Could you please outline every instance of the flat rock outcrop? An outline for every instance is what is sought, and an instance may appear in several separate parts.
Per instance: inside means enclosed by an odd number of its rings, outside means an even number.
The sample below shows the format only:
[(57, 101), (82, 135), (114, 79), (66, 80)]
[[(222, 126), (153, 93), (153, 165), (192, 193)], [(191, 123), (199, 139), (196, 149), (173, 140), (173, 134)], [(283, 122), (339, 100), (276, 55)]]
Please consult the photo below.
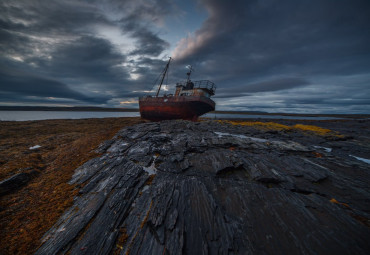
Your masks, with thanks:
[[(89, 161), (77, 169), (70, 183), (80, 187), (80, 195), (75, 198), (74, 204), (43, 237), (43, 243), (36, 254), (283, 254), (366, 254), (370, 249), (370, 230), (369, 225), (370, 211), (370, 165), (341, 149), (354, 141), (335, 141), (324, 137), (308, 136), (298, 132), (269, 132), (245, 126), (236, 126), (210, 121), (196, 123), (185, 121), (166, 121), (157, 123), (145, 123), (122, 129), (114, 138), (101, 145), (99, 149), (101, 156)], [(326, 148), (327, 144), (338, 145), (334, 148)]]

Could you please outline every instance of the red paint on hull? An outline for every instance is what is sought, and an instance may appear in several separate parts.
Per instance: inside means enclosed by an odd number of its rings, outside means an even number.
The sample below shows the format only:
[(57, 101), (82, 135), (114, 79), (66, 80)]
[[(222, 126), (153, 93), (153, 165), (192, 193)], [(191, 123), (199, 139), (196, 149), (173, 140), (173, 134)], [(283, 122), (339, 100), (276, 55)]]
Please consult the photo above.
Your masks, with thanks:
[(177, 119), (196, 120), (200, 116), (210, 111), (215, 110), (215, 102), (207, 97), (201, 96), (189, 96), (169, 97), (163, 96), (165, 97), (144, 97), (139, 99), (140, 114), (142, 118), (154, 121)]

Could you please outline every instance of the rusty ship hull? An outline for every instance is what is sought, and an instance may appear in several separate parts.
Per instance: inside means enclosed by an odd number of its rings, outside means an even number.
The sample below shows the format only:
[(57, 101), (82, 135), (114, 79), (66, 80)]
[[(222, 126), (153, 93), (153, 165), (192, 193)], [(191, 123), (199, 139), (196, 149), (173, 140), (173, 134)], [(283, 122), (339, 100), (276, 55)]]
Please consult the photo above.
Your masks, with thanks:
[(159, 96), (160, 89), (168, 72), (168, 70), (171, 59), (170, 57), (162, 73), (161, 78), (156, 96), (144, 96), (139, 98), (139, 104), (140, 114), (142, 118), (153, 121), (169, 120), (174, 119), (182, 119), (196, 121), (198, 117), (210, 111), (215, 110), (215, 102), (210, 97), (215, 94), (216, 87), (214, 83), (207, 80), (191, 81), (190, 77), (192, 70), (191, 65), (189, 71), (187, 74), (187, 78), (186, 82), (181, 82), (177, 83), (175, 93), (162, 96)]
[(215, 102), (209, 98), (202, 96), (189, 96), (169, 97), (163, 96), (165, 97), (145, 97), (139, 99), (139, 103), (140, 113), (142, 118), (154, 121), (177, 119), (193, 120), (194, 121), (198, 119), (198, 117), (210, 111), (215, 110)]

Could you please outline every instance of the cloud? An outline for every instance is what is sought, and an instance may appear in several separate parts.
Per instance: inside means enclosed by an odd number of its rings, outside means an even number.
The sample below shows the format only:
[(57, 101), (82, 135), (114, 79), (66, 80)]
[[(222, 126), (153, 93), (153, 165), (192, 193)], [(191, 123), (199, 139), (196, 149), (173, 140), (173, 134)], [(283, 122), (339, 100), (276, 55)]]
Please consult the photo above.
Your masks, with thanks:
[[(293, 1), (233, 1), (233, 5), (221, 0), (212, 1), (204, 0), (203, 3), (208, 11), (209, 16), (200, 29), (180, 41), (173, 53), (178, 62), (197, 62), (205, 73), (228, 73), (230, 77), (237, 75), (243, 78), (247, 76), (253, 78), (280, 73), (298, 74), (337, 73), (345, 70), (351, 74), (366, 71), (370, 66), (369, 56), (370, 44), (370, 35), (365, 32), (370, 21), (370, 17), (365, 10), (370, 10), (370, 4), (365, 1), (356, 1), (335, 3), (328, 1), (299, 2)], [(362, 59), (359, 64), (358, 59)]]
[[(244, 94), (240, 93), (236, 96), (239, 93), (234, 93), (235, 97), (229, 98), (217, 98), (218, 105), (228, 110), (256, 110), (272, 112), (285, 112), (308, 113), (367, 113), (370, 109), (370, 87), (362, 87), (361, 80), (368, 80), (369, 76), (360, 75), (355, 77), (345, 78), (341, 76), (330, 77), (329, 80), (337, 84), (336, 87), (330, 86), (325, 86), (327, 80), (322, 78), (314, 83), (285, 90), (280, 90), (273, 92), (264, 92)], [(351, 86), (346, 85), (351, 82)]]
[[(80, 78), (87, 81), (91, 80), (95, 82), (109, 82), (118, 81), (119, 77), (114, 72), (115, 67), (125, 62), (126, 60), (126, 56), (122, 54), (107, 40), (90, 36), (83, 36), (67, 44), (63, 44), (56, 48), (51, 61), (41, 62), (40, 65), (44, 68), (50, 68), (55, 76), (61, 76), (68, 72), (68, 77), (73, 78)], [(124, 78), (128, 78), (128, 73), (123, 69), (120, 75)]]
[(158, 36), (144, 28), (141, 28), (137, 30), (132, 34), (135, 38), (138, 38), (138, 45), (137, 49), (136, 49), (129, 54), (133, 55), (142, 55), (157, 56), (163, 52), (168, 46), (169, 48), (169, 43), (158, 37)]
[(0, 91), (5, 94), (7, 98), (12, 97), (15, 99), (20, 95), (23, 96), (29, 96), (51, 98), (66, 98), (96, 103), (105, 103), (108, 99), (98, 95), (94, 97), (89, 97), (83, 94), (73, 90), (69, 88), (66, 84), (53, 80), (35, 76), (31, 74), (24, 73), (20, 73), (17, 71), (7, 70), (6, 72), (4, 66), (0, 72)]
[[(367, 31), (370, 23), (370, 2), (361, 0), (336, 2), (330, 1), (277, 1), (273, 0), (263, 1), (233, 1), (232, 5), (228, 1), (216, 0), (201, 0), (208, 13), (208, 17), (201, 27), (180, 40), (173, 53), (178, 65), (192, 63), (199, 74), (216, 82), (218, 89), (216, 96), (221, 107), (239, 107), (244, 104), (240, 102), (235, 104), (231, 103), (239, 97), (248, 96), (248, 101), (262, 100), (266, 103), (259, 109), (270, 109), (270, 106), (278, 106), (277, 102), (269, 101), (269, 95), (279, 95), (280, 91), (294, 91), (294, 95), (283, 102), (287, 106), (294, 103), (294, 98), (300, 98), (305, 88), (310, 86), (319, 92), (336, 91), (335, 96), (343, 98), (343, 110), (358, 91), (344, 89), (340, 84), (346, 80), (346, 86), (351, 87), (354, 83), (347, 78), (357, 75), (363, 75), (363, 79), (357, 79), (355, 84), (359, 84), (360, 89), (370, 98), (369, 91), (365, 89), (369, 86), (368, 74), (370, 69), (370, 35)], [(326, 100), (325, 102), (340, 107), (334, 101)]]
[[(191, 9), (189, 4), (168, 0), (115, 0), (93, 1), (71, 0), (50, 1), (46, 4), (36, 0), (0, 1), (0, 60), (1, 72), (0, 101), (29, 102), (52, 103), (57, 101), (74, 104), (87, 104), (105, 106), (116, 106), (146, 93), (154, 87), (154, 82), (168, 59), (169, 49), (174, 49), (172, 53), (174, 59), (170, 68), (169, 85), (185, 79), (186, 65), (191, 64), (195, 70), (191, 79), (209, 79), (217, 84), (216, 99), (218, 109), (242, 109), (299, 111), (313, 109), (317, 111), (359, 111), (357, 106), (362, 106), (364, 110), (369, 109), (365, 102), (370, 98), (370, 36), (368, 32), (370, 3), (364, 0), (344, 1), (300, 1), (254, 0), (248, 1), (198, 0), (198, 8), (204, 8), (208, 16), (204, 19), (204, 12), (196, 18), (197, 11)], [(180, 20), (179, 16), (187, 18), (184, 26), (194, 27), (203, 19), (203, 23), (196, 31), (191, 31), (175, 44), (167, 38), (178, 38), (179, 31), (171, 31)]]
[(273, 80), (260, 82), (251, 84), (246, 84), (246, 85), (229, 88), (221, 88), (217, 93), (216, 97), (222, 98), (227, 97), (235, 97), (247, 94), (248, 93), (268, 92), (275, 91), (285, 90), (305, 86), (309, 84), (307, 81), (301, 78), (295, 78), (292, 77), (288, 78), (281, 78)]
[(162, 0), (153, 2), (145, 1), (141, 1), (123, 2), (120, 8), (125, 8), (126, 15), (120, 19), (119, 23), (122, 29), (130, 34), (137, 42), (135, 49), (129, 55), (138, 55), (157, 56), (170, 46), (168, 42), (159, 37), (158, 34), (148, 29), (154, 25), (160, 26), (164, 26), (164, 17), (172, 12), (176, 8), (172, 1)]
[(169, 45), (166, 41), (160, 38), (154, 28), (163, 25), (164, 16), (169, 13), (173, 5), (167, 5), (167, 1), (93, 1), (49, 1), (47, 5), (37, 1), (0, 2), (0, 65), (8, 68), (0, 74), (1, 85), (0, 92), (10, 94), (24, 98), (23, 96), (51, 97), (70, 99), (92, 104), (105, 104), (116, 101), (121, 97), (129, 96), (134, 90), (148, 90), (147, 79), (153, 79), (157, 74), (157, 68), (151, 65), (161, 63), (161, 59), (152, 59), (163, 52)]

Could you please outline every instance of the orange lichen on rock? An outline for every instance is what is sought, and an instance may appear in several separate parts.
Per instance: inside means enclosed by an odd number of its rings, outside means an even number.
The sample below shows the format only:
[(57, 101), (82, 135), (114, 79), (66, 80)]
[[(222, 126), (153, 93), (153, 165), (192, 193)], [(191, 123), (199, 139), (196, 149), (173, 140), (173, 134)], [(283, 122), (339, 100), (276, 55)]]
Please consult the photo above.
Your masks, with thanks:
[(366, 226), (369, 227), (370, 227), (370, 219), (367, 218), (362, 215), (360, 215), (351, 208), (348, 204), (337, 201), (335, 198), (333, 198), (329, 200), (331, 203), (343, 206), (347, 209), (349, 209), (348, 211), (350, 212), (349, 215)]
[(145, 185), (151, 185), (153, 180), (154, 179), (156, 175), (155, 174), (151, 174), (153, 175), (150, 175), (148, 179), (146, 180)]
[(348, 208), (350, 208), (348, 204), (340, 202), (338, 202), (335, 198), (331, 198), (333, 199), (330, 199), (330, 202), (335, 204), (342, 205)]
[(125, 254), (128, 255), (130, 254), (131, 248), (134, 242), (140, 231), (145, 225), (149, 217), (150, 212), (153, 204), (153, 200), (151, 200), (151, 202), (149, 206), (149, 208), (146, 214), (144, 219), (143, 220), (140, 225), (140, 228), (138, 228), (135, 234), (131, 240), (130, 244), (129, 244)]
[(292, 127), (294, 129), (298, 129), (298, 130), (311, 132), (317, 135), (324, 136), (332, 135), (336, 135), (333, 131), (329, 129), (321, 128), (317, 126), (309, 125), (297, 124)]
[(329, 129), (322, 128), (317, 126), (309, 125), (298, 124), (291, 126), (281, 124), (273, 122), (269, 122), (249, 121), (236, 121), (220, 120), (216, 121), (223, 124), (226, 124), (246, 126), (254, 127), (260, 129), (279, 131), (291, 131), (296, 130), (305, 132), (321, 136), (330, 136), (343, 137), (343, 136)]
[(129, 236), (128, 236), (126, 228), (121, 228), (120, 231), (120, 235), (117, 240), (116, 246), (113, 254), (118, 254), (116, 255), (120, 254), (121, 250), (122, 250), (125, 243), (126, 243)]
[(149, 208), (144, 219), (141, 224), (140, 228), (143, 228), (145, 225), (149, 217), (149, 214), (151, 210), (153, 203), (153, 201), (151, 201)]
[(322, 158), (323, 156), (323, 154), (316, 152), (312, 152), (315, 157), (318, 158)]
[(217, 121), (220, 123), (226, 124), (225, 123), (233, 125), (249, 126), (254, 127), (266, 129), (282, 131), (286, 131), (291, 130), (291, 127), (277, 123), (273, 122), (263, 122), (245, 121), (234, 121), (222, 120)]

